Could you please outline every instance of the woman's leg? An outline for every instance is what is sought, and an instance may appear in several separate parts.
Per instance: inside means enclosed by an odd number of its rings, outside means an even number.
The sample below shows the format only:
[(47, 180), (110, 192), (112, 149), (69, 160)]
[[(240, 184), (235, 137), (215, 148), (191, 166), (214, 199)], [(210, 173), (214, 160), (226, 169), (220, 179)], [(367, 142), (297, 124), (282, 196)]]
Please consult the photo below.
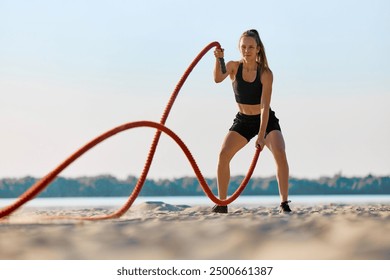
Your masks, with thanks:
[(269, 148), (273, 155), (275, 160), (277, 172), (277, 181), (278, 181), (280, 197), (282, 202), (288, 201), (288, 188), (289, 172), (289, 168), (286, 154), (285, 149), (285, 144), (283, 136), (280, 130), (273, 130), (267, 135), (266, 140), (266, 146)]
[(218, 165), (217, 170), (217, 174), (218, 194), (220, 199), (226, 199), (227, 197), (228, 187), (230, 179), (230, 162), (234, 155), (248, 143), (247, 139), (238, 133), (234, 131), (229, 131), (225, 138), (220, 151)]

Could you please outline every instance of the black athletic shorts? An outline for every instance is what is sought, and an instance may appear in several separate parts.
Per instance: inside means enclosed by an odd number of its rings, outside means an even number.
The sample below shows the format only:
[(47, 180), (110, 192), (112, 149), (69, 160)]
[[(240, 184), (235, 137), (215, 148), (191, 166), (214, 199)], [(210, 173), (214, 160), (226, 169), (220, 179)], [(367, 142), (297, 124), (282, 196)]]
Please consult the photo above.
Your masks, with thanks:
[[(234, 120), (233, 124), (229, 130), (238, 132), (241, 135), (246, 138), (248, 142), (254, 137), (258, 134), (260, 126), (260, 115), (246, 115), (239, 112), (236, 116)], [(277, 130), (281, 131), (279, 123), (279, 119), (275, 116), (275, 112), (270, 109), (268, 123), (266, 130), (265, 137), (273, 130)]]

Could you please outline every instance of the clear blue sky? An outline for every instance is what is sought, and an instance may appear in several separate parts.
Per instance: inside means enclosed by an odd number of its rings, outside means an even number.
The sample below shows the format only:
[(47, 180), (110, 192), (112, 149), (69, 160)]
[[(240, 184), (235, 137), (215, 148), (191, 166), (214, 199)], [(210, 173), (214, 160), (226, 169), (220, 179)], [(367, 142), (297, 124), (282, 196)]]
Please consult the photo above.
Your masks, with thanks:
[[(390, 75), (390, 2), (385, 0), (361, 1), (226, 1), (58, 1), (0, 1), (0, 177), (43, 176), (87, 141), (113, 127), (127, 122), (146, 119), (158, 121), (167, 100), (184, 70), (205, 45), (212, 41), (219, 41), (225, 49), (226, 60), (239, 60), (238, 39), (242, 32), (251, 28), (258, 29), (265, 45), (270, 65), (274, 73), (274, 87), (271, 105), (280, 119), (286, 142), (292, 176), (307, 177), (331, 176), (339, 172), (347, 176), (384, 175), (390, 174), (390, 126)], [(197, 67), (183, 89), (167, 123), (189, 145), (205, 176), (214, 177), (219, 148), (237, 110), (229, 81), (216, 85), (212, 79), (214, 59), (211, 51)], [(139, 176), (154, 130), (140, 129), (121, 134), (94, 149), (66, 170), (62, 175), (69, 176), (112, 174), (122, 178), (128, 175)], [(169, 138), (163, 137), (150, 173), (151, 178), (167, 178), (194, 175), (181, 152)], [(237, 157), (232, 164), (232, 175), (246, 173), (255, 145), (251, 143)], [(254, 176), (269, 176), (275, 174), (275, 167), (269, 151), (264, 151)]]

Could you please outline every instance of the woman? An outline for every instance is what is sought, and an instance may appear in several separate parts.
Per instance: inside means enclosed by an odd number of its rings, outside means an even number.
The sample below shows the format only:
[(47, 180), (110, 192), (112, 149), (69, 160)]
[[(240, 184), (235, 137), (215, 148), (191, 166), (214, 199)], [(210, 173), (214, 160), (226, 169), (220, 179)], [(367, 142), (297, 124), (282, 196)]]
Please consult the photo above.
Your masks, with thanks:
[[(220, 152), (217, 172), (218, 194), (220, 199), (226, 199), (228, 187), (230, 179), (230, 162), (234, 155), (246, 145), (253, 137), (257, 136), (255, 145), (262, 150), (266, 145), (272, 153), (276, 162), (277, 174), (277, 178), (281, 202), (279, 209), (281, 213), (289, 213), (291, 210), (288, 204), (288, 187), (289, 169), (285, 151), (285, 145), (278, 119), (270, 107), (272, 89), (273, 75), (268, 65), (264, 47), (257, 31), (252, 29), (243, 33), (240, 38), (239, 47), (242, 57), (241, 61), (229, 61), (226, 65), (226, 73), (222, 73), (218, 60), (224, 56), (222, 49), (215, 49), (214, 53), (216, 60), (214, 71), (214, 79), (216, 83), (221, 83), (228, 75), (232, 81), (235, 97), (239, 110), (233, 124), (225, 138)], [(228, 206), (221, 206), (217, 205), (213, 207), (212, 211), (218, 213), (228, 213)]]

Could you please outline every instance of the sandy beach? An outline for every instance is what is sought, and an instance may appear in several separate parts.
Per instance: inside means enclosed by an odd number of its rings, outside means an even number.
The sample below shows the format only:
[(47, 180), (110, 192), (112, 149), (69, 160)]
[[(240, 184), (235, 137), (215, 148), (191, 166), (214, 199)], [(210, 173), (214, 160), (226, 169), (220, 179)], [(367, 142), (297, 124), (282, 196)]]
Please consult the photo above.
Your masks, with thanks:
[(279, 214), (277, 207), (259, 207), (255, 208), (231, 207), (229, 214), (216, 214), (210, 212), (210, 207), (200, 206), (172, 205), (161, 202), (145, 202), (130, 208), (126, 215), (119, 219), (93, 222), (88, 221), (47, 219), (47, 217), (64, 216), (91, 216), (111, 212), (111, 208), (75, 209), (25, 207), (7, 219), (0, 222), (0, 259), (17, 260), (26, 260), (33, 259), (42, 260), (55, 259), (59, 260), (106, 259), (256, 259), (334, 260), (349, 259), (353, 260), (390, 259), (390, 205), (379, 204), (370, 205), (323, 204), (318, 206), (292, 205), (294, 213), (290, 215)]

